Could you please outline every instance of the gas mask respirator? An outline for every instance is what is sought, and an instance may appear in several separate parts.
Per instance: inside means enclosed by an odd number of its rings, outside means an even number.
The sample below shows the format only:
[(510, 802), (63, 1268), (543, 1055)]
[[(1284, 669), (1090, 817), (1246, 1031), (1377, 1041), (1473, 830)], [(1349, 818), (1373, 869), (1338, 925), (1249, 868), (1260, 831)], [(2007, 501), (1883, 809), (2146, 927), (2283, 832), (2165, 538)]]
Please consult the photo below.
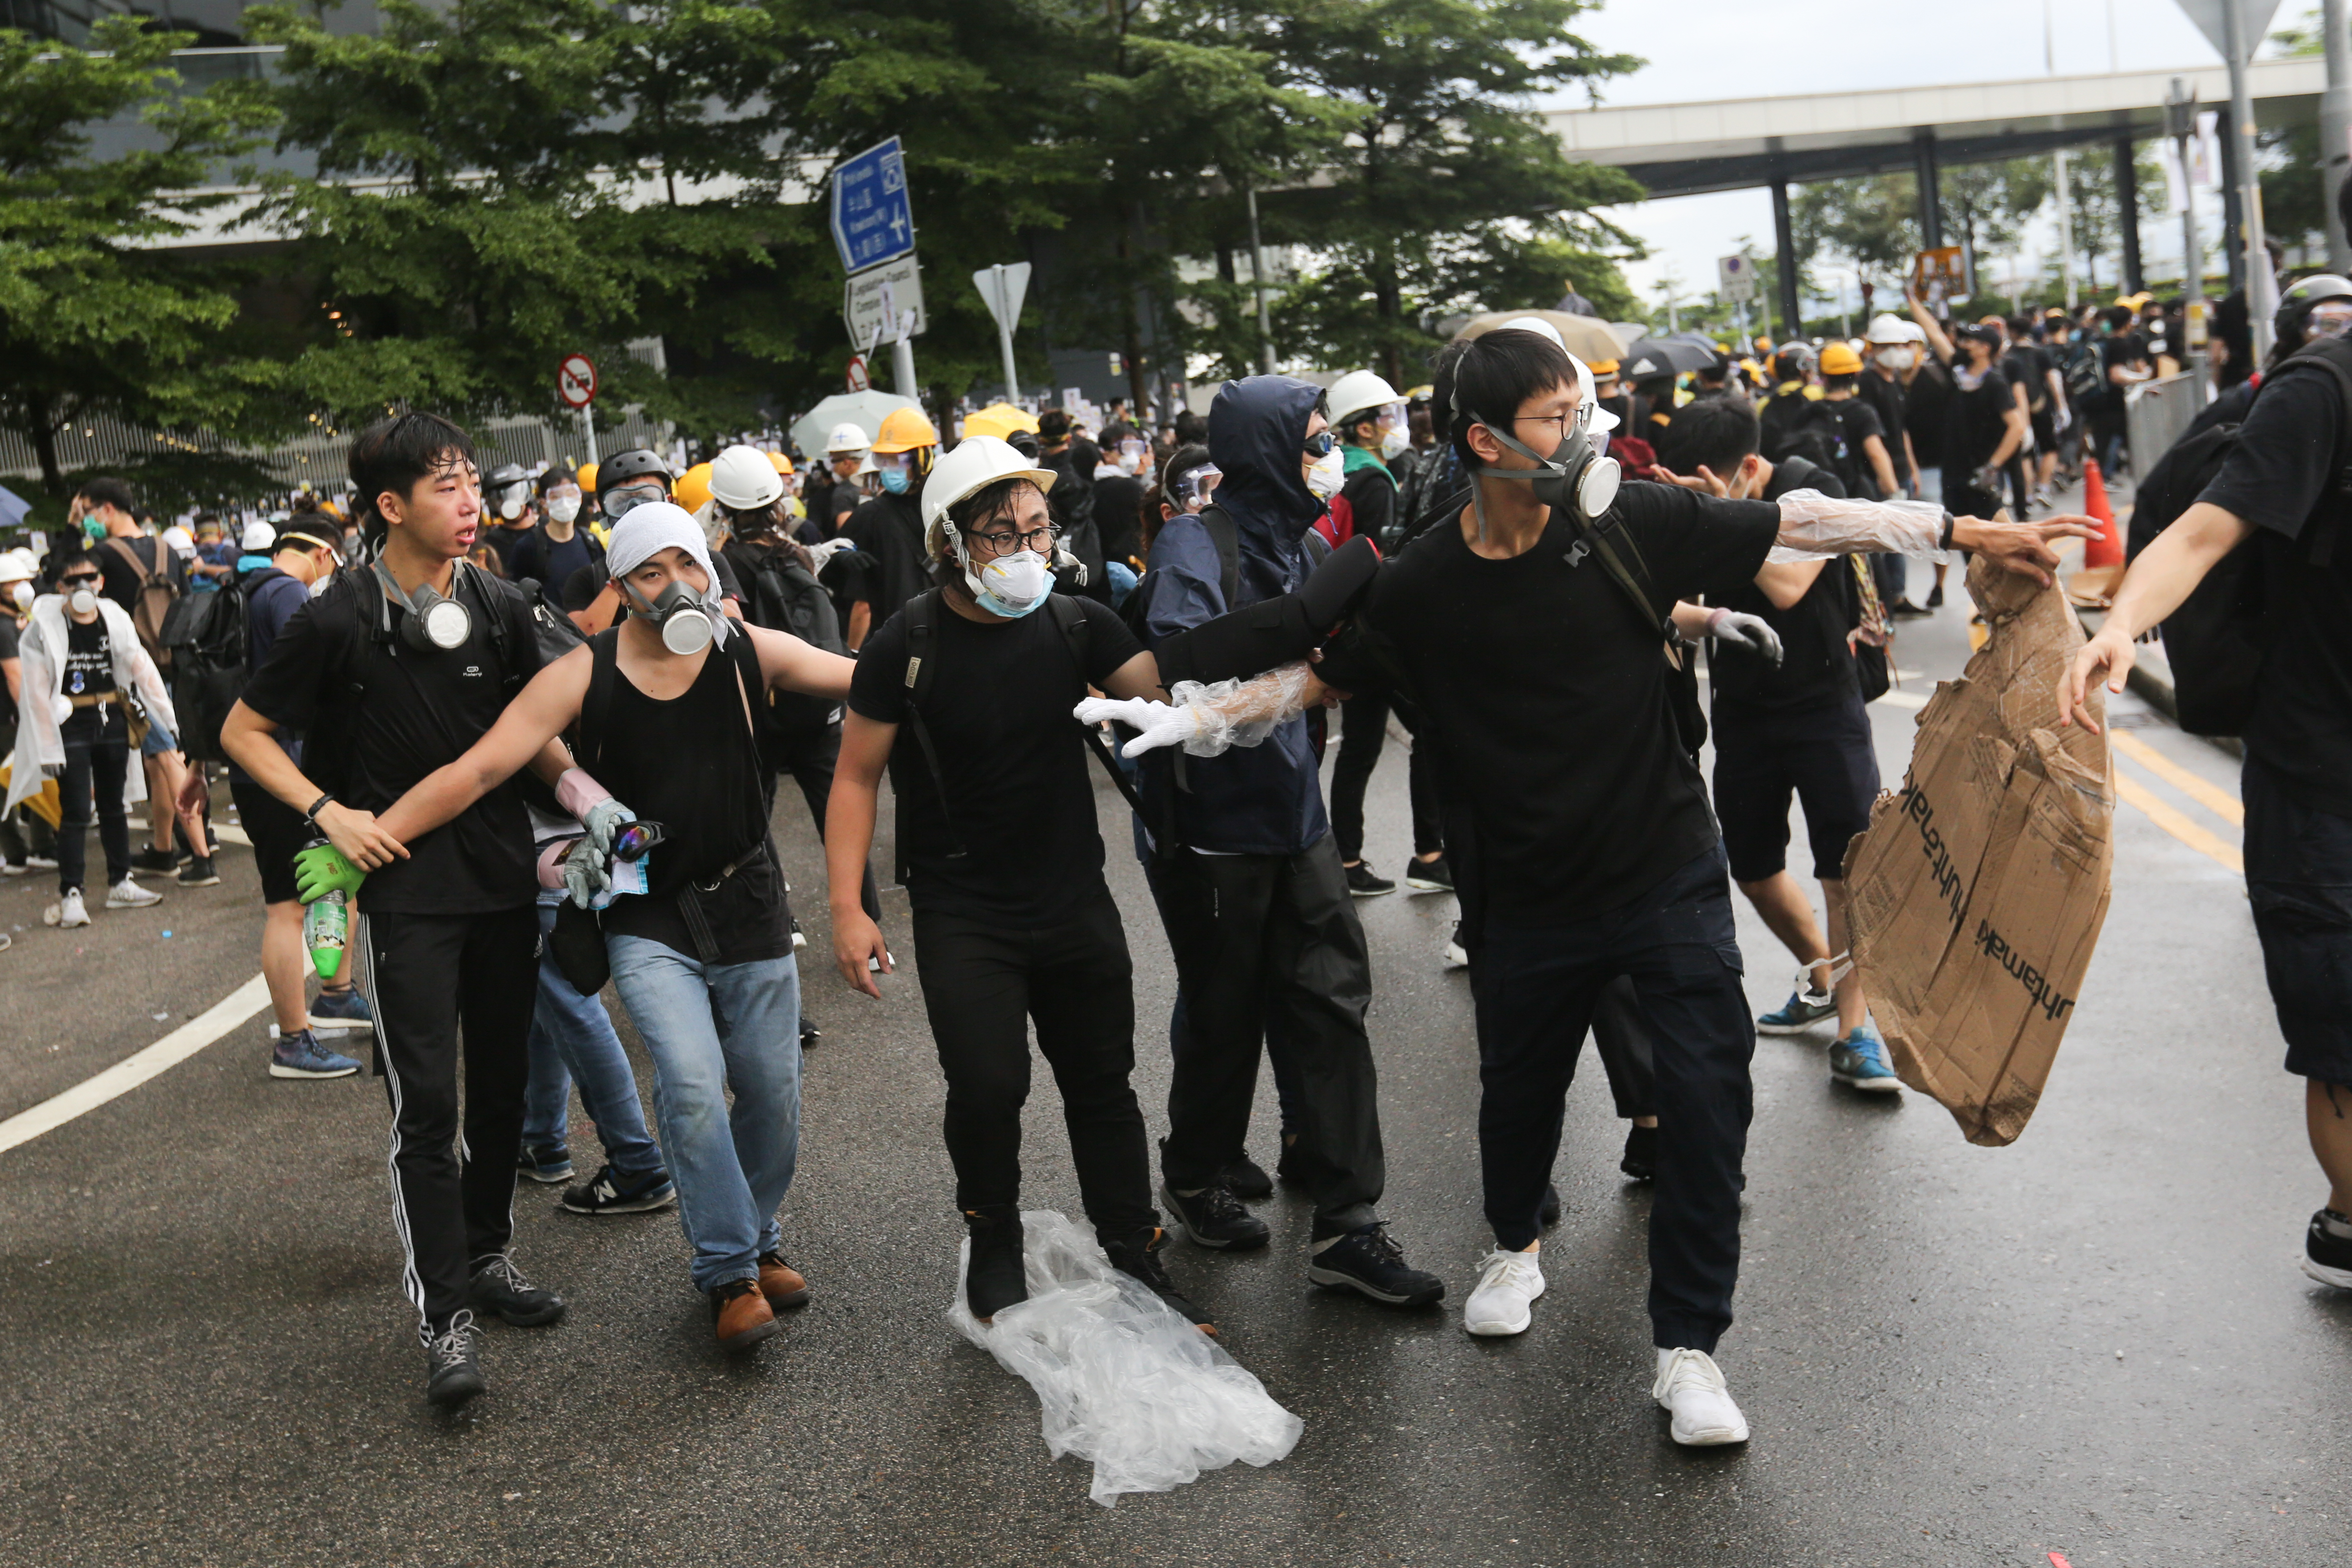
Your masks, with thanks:
[(1472, 494), (1482, 542), (1487, 535), (1482, 481), (1492, 479), (1529, 483), (1536, 499), (1558, 514), (1572, 515), (1582, 529), (1595, 524), (1612, 507), (1622, 479), (1618, 461), (1605, 456), (1605, 445), (1597, 447), (1588, 433), (1591, 402), (1580, 403), (1560, 446), (1549, 458), (1543, 458), (1508, 434), (1507, 426), (1474, 415), (1501, 446), (1538, 464), (1532, 471), (1484, 467), (1476, 470)]
[(84, 616), (94, 613), (98, 609), (99, 599), (97, 594), (87, 586), (77, 585), (67, 597), (68, 606), (74, 615)]
[(20, 582), (15, 585), (13, 593), (14, 601), (18, 608), (29, 610), (37, 595), (33, 584), (29, 582)]
[(664, 646), (670, 653), (683, 657), (696, 655), (711, 644), (715, 634), (709, 610), (704, 605), (701, 595), (683, 582), (672, 580), (648, 605), (631, 584), (628, 593), (637, 613), (654, 621)]
[(471, 636), (470, 611), (458, 600), (443, 595), (427, 584), (421, 584), (413, 595), (404, 592), (388, 570), (379, 561), (373, 569), (385, 592), (404, 612), (399, 619), (399, 635), (405, 645), (421, 653), (448, 652), (466, 645)]

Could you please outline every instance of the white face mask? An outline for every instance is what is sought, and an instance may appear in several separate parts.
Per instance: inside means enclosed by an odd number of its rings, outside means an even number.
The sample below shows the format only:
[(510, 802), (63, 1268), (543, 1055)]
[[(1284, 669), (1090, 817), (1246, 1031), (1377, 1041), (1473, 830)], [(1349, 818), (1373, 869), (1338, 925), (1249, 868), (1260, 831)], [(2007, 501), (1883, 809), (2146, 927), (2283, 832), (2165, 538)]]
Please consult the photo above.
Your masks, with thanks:
[(98, 595), (87, 587), (78, 587), (68, 596), (68, 605), (72, 613), (78, 616), (85, 616), (94, 613), (98, 606)]
[(13, 593), (14, 601), (19, 608), (29, 609), (37, 596), (33, 584), (29, 582), (20, 582), (15, 585)]
[(1383, 433), (1380, 449), (1383, 460), (1391, 460), (1408, 449), (1409, 438), (1403, 429), (1391, 428)]
[(499, 515), (504, 521), (511, 521), (520, 518), (525, 503), (519, 496), (501, 501), (499, 508)]
[(577, 520), (581, 508), (581, 499), (576, 496), (565, 497), (551, 497), (547, 502), (547, 511), (551, 520), (562, 523), (570, 523)]
[(333, 579), (333, 568), (331, 566), (322, 570), (318, 577), (309, 584), (308, 592), (310, 598), (321, 597)]
[(1316, 461), (1307, 471), (1307, 481), (1310, 492), (1319, 500), (1328, 500), (1338, 494), (1343, 486), (1345, 479), (1344, 458), (1339, 449), (1336, 447)]
[(1020, 618), (1036, 608), (1048, 595), (1052, 585), (1047, 557), (1034, 551), (1018, 550), (1010, 555), (978, 563), (967, 559), (965, 579), (981, 606), (1006, 618)]
[(1899, 371), (1908, 367), (1910, 361), (1909, 350), (1899, 347), (1889, 347), (1878, 350), (1874, 356), (1879, 365), (1891, 370)]

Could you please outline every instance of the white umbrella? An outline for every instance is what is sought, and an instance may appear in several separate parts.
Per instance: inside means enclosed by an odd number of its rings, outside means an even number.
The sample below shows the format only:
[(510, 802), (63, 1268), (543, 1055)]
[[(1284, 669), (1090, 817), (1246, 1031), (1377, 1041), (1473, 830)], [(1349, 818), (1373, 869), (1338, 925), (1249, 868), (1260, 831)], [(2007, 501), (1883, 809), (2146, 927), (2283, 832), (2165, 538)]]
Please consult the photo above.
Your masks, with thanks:
[(841, 423), (853, 423), (865, 431), (869, 444), (876, 437), (883, 419), (896, 408), (919, 408), (914, 399), (894, 394), (870, 390), (825, 397), (790, 428), (797, 450), (809, 459), (822, 462), (831, 431)]

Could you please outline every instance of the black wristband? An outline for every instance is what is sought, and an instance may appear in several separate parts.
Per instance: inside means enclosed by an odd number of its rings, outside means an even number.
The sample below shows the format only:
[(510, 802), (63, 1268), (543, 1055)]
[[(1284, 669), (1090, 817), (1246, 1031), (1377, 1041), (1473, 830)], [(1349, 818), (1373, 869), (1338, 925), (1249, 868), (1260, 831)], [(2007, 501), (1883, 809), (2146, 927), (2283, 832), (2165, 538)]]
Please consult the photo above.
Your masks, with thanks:
[(334, 797), (331, 793), (322, 794), (304, 814), (306, 821), (315, 827), (318, 813), (330, 804), (333, 803)]
[(1939, 551), (1948, 552), (1952, 550), (1956, 520), (1953, 514), (1947, 510), (1944, 515), (1943, 524), (1938, 547)]

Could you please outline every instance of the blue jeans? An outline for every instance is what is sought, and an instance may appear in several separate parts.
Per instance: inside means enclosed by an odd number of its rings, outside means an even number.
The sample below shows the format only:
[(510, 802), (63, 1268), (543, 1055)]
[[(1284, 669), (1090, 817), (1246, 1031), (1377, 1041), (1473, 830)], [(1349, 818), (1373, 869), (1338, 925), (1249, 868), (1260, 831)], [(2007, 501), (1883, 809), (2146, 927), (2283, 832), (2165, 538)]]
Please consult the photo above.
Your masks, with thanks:
[(656, 1117), (679, 1197), (680, 1220), (691, 1251), (691, 1280), (700, 1291), (756, 1276), (758, 1256), (782, 1247), (776, 1212), (789, 1188), (796, 1163), (800, 1101), (799, 984), (791, 956), (730, 965), (708, 965), (649, 938), (611, 934), (606, 939), (612, 977), (655, 1062)]
[(548, 943), (558, 906), (542, 903), (537, 910), (541, 939), (536, 1000), (528, 1041), (530, 1069), (523, 1128), (525, 1148), (558, 1146), (568, 1142), (568, 1106), (572, 1087), (577, 1083), (583, 1106), (595, 1127), (606, 1158), (616, 1174), (629, 1179), (662, 1169), (663, 1158), (646, 1125), (631, 1066), (601, 1000), (579, 993), (563, 976)]

